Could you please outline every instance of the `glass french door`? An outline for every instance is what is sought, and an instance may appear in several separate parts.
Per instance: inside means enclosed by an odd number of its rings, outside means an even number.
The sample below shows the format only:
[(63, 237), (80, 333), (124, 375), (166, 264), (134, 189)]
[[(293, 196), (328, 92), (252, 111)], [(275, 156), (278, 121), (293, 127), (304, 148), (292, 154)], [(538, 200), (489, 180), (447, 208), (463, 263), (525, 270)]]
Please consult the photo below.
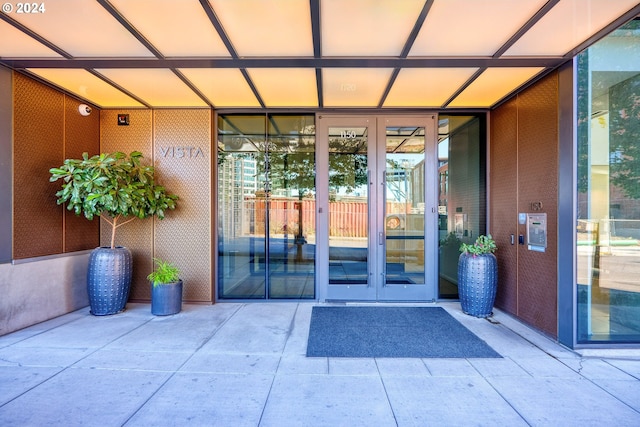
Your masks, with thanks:
[(320, 116), (316, 118), (317, 145), (318, 207), (317, 218), (318, 232), (317, 275), (320, 300), (423, 301), (435, 300), (437, 277), (436, 250), (437, 245), (435, 115), (410, 117), (376, 116)]

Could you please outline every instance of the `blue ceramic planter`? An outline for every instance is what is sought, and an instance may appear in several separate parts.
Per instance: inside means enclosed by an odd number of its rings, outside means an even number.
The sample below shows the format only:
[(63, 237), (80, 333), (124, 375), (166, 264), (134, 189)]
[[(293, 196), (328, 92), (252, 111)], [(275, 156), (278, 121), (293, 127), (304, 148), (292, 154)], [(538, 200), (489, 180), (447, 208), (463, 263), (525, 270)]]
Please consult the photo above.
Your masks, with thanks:
[(495, 301), (497, 286), (497, 262), (496, 257), (492, 254), (473, 255), (464, 253), (460, 255), (458, 265), (458, 288), (460, 301), (463, 313), (478, 317), (489, 317), (492, 313), (492, 309)]
[(176, 282), (155, 285), (151, 284), (151, 310), (152, 314), (160, 316), (171, 315), (179, 313), (181, 311), (182, 303), (182, 295), (183, 283), (181, 279)]
[(115, 314), (124, 310), (129, 296), (132, 274), (132, 256), (130, 250), (124, 247), (117, 247), (113, 249), (106, 247), (100, 247), (93, 250), (90, 255), (87, 282), (88, 296), (92, 314), (98, 316)]

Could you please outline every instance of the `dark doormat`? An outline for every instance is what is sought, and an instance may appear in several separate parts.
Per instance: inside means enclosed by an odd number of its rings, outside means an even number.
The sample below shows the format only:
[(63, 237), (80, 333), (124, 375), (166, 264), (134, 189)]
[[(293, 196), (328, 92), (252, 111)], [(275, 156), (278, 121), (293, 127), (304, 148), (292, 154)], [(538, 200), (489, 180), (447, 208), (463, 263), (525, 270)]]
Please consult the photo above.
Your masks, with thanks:
[(426, 358), (501, 358), (499, 354), (440, 307), (313, 307), (307, 349), (307, 357), (331, 357)]

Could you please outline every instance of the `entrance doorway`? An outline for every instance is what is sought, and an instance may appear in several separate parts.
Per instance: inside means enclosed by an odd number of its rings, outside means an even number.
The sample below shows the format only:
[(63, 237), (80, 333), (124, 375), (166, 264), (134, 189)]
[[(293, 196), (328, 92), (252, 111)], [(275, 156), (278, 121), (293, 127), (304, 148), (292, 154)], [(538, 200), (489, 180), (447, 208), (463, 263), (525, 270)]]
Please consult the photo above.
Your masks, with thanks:
[(318, 242), (316, 258), (319, 300), (410, 301), (433, 301), (437, 294), (437, 197), (436, 118), (434, 114), (416, 116), (345, 116), (317, 115), (316, 120), (317, 170), (317, 236)]

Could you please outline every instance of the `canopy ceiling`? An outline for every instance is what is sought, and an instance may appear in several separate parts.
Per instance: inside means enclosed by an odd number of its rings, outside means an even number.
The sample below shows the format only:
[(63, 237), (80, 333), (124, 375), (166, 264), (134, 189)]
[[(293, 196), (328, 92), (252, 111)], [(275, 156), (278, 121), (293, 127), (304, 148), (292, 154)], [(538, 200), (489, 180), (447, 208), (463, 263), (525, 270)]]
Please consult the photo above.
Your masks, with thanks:
[(571, 59), (578, 51), (640, 13), (640, 3), (635, 0), (247, 0), (66, 0), (37, 2), (38, 8), (18, 10), (19, 2), (6, 2), (0, 15), (0, 64), (32, 75), (101, 108), (132, 107), (295, 108), (423, 108), (446, 109), (489, 108), (531, 80)]

